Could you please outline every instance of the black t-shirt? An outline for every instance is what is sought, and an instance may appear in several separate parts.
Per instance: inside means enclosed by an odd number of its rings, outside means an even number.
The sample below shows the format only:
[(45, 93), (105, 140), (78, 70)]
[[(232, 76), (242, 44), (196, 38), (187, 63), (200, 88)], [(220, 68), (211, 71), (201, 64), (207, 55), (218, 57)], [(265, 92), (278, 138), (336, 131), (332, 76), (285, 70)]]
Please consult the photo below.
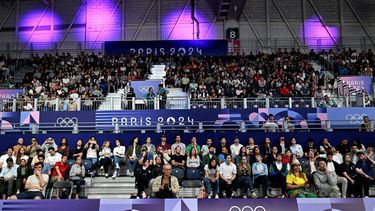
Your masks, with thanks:
[(357, 176), (356, 167), (354, 163), (351, 163), (347, 165), (346, 163), (343, 163), (339, 166), (341, 166), (342, 172), (346, 172), (351, 178), (353, 178)]
[(171, 160), (179, 163), (182, 163), (182, 161), (186, 161), (186, 157), (182, 155), (175, 155), (177, 154), (171, 156)]

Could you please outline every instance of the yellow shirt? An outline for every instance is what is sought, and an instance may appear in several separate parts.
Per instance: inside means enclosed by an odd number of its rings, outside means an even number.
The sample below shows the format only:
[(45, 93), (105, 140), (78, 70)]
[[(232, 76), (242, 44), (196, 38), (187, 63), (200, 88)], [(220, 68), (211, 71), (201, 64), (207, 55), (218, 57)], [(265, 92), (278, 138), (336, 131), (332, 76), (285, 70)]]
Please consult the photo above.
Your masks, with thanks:
[(288, 174), (286, 178), (286, 182), (287, 184), (302, 185), (306, 183), (307, 181), (307, 179), (305, 173), (302, 173), (302, 177), (297, 177), (293, 174)]

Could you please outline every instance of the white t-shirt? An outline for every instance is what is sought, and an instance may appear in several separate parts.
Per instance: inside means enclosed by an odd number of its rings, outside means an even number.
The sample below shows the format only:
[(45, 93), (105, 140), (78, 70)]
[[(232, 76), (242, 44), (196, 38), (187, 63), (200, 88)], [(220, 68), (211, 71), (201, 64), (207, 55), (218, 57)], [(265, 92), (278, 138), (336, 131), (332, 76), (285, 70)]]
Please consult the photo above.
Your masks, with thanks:
[(342, 164), (343, 162), (343, 156), (339, 153), (333, 155), (333, 160), (337, 162), (338, 164)]
[(240, 150), (243, 145), (241, 144), (235, 145), (237, 144), (232, 144), (230, 147), (232, 154), (239, 155), (240, 151)]
[(264, 129), (265, 127), (265, 131), (268, 132), (276, 132), (278, 128), (278, 127), (277, 123), (273, 122), (271, 122), (267, 121), (263, 126)]
[(328, 171), (333, 172), (335, 172), (335, 167), (333, 162), (327, 162), (327, 167)]
[(280, 171), (282, 168), (283, 163), (279, 162), (281, 163), (278, 162), (275, 162), (276, 166), (276, 168)]
[(113, 151), (114, 152), (114, 156), (118, 156), (124, 158), (125, 156), (125, 146), (118, 146), (120, 147), (115, 147)]
[[(8, 154), (4, 154), (6, 155), (2, 155), (0, 158), (0, 162), (2, 163), (2, 168), (5, 168), (7, 165), (6, 161), (9, 156)], [(13, 163), (16, 163), (16, 159), (15, 156), (11, 156), (12, 160), (13, 158)]]
[(225, 179), (231, 179), (233, 175), (233, 174), (237, 174), (237, 169), (236, 165), (235, 165), (232, 163), (231, 162), (228, 166), (225, 161), (224, 164), (223, 162), (220, 166), (219, 172), (221, 176), (222, 175)]
[(60, 153), (56, 152), (54, 156), (51, 155), (47, 156), (46, 161), (45, 159), (45, 163), (49, 163), (51, 166), (54, 165), (56, 164), (54, 163), (61, 161), (62, 155)]
[(204, 171), (207, 172), (207, 173), (210, 179), (211, 178), (216, 178), (216, 172), (219, 172), (219, 166), (216, 166), (216, 168), (211, 169), (207, 166), (209, 165), (207, 163), (204, 168)]
[(97, 158), (97, 152), (96, 148), (92, 149), (90, 146), (87, 150), (87, 156), (85, 157), (90, 158)]
[[(28, 182), (32, 185), (36, 185), (39, 186), (39, 180), (35, 174), (32, 175), (28, 177), (26, 182)], [(42, 176), (45, 182), (48, 183), (49, 177), (47, 174), (42, 174)], [(27, 191), (41, 191), (38, 189), (30, 189)], [(44, 193), (47, 185), (45, 185), (42, 192)]]

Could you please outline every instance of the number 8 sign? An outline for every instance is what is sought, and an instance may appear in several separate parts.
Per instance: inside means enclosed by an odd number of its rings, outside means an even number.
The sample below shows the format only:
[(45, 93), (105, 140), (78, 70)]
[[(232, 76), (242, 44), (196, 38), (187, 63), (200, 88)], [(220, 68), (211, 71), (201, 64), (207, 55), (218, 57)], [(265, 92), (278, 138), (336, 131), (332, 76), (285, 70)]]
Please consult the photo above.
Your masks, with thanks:
[(229, 39), (239, 39), (239, 28), (228, 28), (226, 31), (226, 38)]

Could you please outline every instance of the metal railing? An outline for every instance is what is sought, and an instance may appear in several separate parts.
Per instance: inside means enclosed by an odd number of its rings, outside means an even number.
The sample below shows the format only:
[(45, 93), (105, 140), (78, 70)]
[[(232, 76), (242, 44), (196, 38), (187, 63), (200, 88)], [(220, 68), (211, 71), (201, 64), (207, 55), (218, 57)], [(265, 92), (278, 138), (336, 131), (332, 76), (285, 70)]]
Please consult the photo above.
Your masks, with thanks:
[(74, 56), (79, 54), (83, 51), (88, 52), (93, 52), (97, 53), (99, 52), (104, 53), (104, 42), (90, 42), (70, 41), (66, 41), (58, 48), (59, 42), (32, 42), (28, 43), (20, 42), (0, 42), (0, 55), (5, 55), (14, 58), (30, 58), (34, 54), (38, 54), (40, 55), (45, 53), (49, 53), (53, 54), (58, 53), (69, 53)]
[[(36, 134), (39, 133), (70, 132), (76, 134), (82, 132), (87, 132), (98, 131), (98, 133), (109, 132), (118, 133), (134, 131), (151, 132), (161, 133), (168, 131), (181, 131), (185, 133), (195, 132), (200, 133), (207, 131), (235, 131), (244, 133), (257, 131), (262, 132), (300, 132), (323, 131), (330, 132), (336, 130), (343, 130), (358, 131), (361, 126), (360, 124), (353, 125), (350, 120), (315, 120), (311, 121), (307, 120), (291, 120), (288, 125), (278, 121), (277, 124), (278, 126), (271, 130), (266, 125), (264, 121), (246, 121), (242, 120), (236, 121), (230, 121), (223, 123), (219, 123), (215, 121), (189, 121), (182, 124), (179, 122), (148, 122), (148, 124), (133, 124), (121, 122), (83, 122), (73, 121), (57, 120), (56, 122), (52, 122), (26, 125), (17, 123), (11, 125), (12, 127), (8, 129), (3, 128), (0, 130), (1, 134), (19, 132)], [(370, 121), (369, 132), (374, 132), (374, 121)]]
[(166, 98), (156, 97), (148, 99), (142, 98), (135, 98), (127, 99), (124, 97), (89, 98), (82, 99), (80, 98), (73, 100), (75, 106), (68, 106), (69, 99), (49, 99), (41, 101), (37, 99), (27, 100), (11, 99), (0, 101), (0, 112), (7, 112), (30, 111), (82, 111), (105, 110), (150, 110), (173, 109), (241, 109), (264, 108), (305, 108), (328, 107), (375, 107), (375, 98), (360, 96), (344, 96), (340, 97), (331, 97), (329, 102), (312, 97), (278, 98), (218, 98), (214, 99), (206, 98), (174, 97), (170, 97)]
[[(285, 49), (289, 50), (294, 49), (298, 49), (302, 52), (308, 53), (311, 48), (317, 51), (325, 49), (332, 49), (351, 48), (359, 50), (357, 51), (367, 50), (372, 47), (371, 40), (367, 37), (338, 37), (334, 46), (331, 38), (327, 38), (305, 37), (307, 38), (297, 37), (301, 44), (301, 47), (294, 38), (279, 38), (261, 39), (261, 41), (255, 38), (250, 38), (240, 39), (241, 43), (240, 47), (235, 49), (228, 48), (228, 53), (239, 53), (262, 52), (266, 52), (270, 53)], [(33, 54), (56, 53), (60, 53), (64, 52), (76, 55), (83, 51), (90, 52), (104, 52), (104, 42), (92, 42), (70, 41), (65, 41), (59, 47), (59, 42), (32, 42), (28, 43), (20, 42), (0, 42), (0, 54), (7, 55), (16, 58), (28, 58)], [(9, 38), (2, 36), (3, 40), (9, 40)]]

